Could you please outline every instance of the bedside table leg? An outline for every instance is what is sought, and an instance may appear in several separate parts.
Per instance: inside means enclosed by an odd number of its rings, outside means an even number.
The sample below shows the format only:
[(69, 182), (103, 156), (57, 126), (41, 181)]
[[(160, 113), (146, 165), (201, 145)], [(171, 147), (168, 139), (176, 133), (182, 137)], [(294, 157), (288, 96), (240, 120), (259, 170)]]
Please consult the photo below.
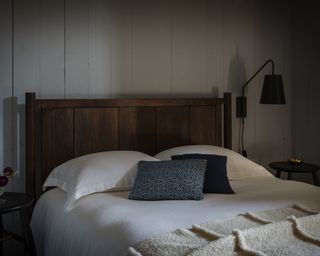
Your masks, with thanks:
[(320, 184), (317, 174), (317, 172), (312, 172), (313, 180), (314, 181), (314, 185), (319, 186), (320, 186)]
[(276, 177), (279, 178), (280, 178), (281, 174), (281, 171), (277, 170), (276, 173)]
[(26, 209), (25, 210), (24, 208), (20, 210), (20, 215), (22, 226), (25, 242), (29, 256), (35, 256), (36, 254), (33, 238), (32, 232), (29, 223), (29, 221)]

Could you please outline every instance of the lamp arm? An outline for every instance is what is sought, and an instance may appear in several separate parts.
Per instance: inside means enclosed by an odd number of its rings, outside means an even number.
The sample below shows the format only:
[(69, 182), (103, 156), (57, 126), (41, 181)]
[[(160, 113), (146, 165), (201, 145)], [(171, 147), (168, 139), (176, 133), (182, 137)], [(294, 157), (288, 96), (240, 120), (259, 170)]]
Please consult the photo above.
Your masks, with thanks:
[(240, 140), (242, 152), (241, 152), (244, 157), (247, 157), (247, 152), (244, 147), (243, 136), (244, 138), (244, 119), (245, 115), (243, 111), (244, 111), (246, 102), (245, 99), (244, 95), (244, 91), (245, 89), (248, 85), (259, 73), (268, 63), (271, 63), (272, 67), (272, 75), (274, 75), (274, 64), (273, 60), (269, 59), (256, 71), (253, 75), (242, 87), (242, 97), (238, 99), (240, 99), (241, 112), (240, 117), (241, 115), (241, 121), (242, 127)]
[(247, 86), (258, 74), (268, 63), (271, 63), (272, 65), (272, 75), (274, 75), (274, 61), (270, 59), (266, 61), (255, 73), (242, 87), (242, 97), (244, 97), (244, 91)]

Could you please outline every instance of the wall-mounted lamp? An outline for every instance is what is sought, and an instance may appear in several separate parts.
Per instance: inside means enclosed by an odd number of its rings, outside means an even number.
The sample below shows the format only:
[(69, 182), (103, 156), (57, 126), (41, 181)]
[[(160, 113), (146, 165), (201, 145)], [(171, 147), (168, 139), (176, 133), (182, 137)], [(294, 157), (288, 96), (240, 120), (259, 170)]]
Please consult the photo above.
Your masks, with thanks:
[(256, 72), (242, 87), (242, 96), (236, 98), (236, 116), (242, 118), (242, 126), (241, 139), (240, 137), (241, 143), (241, 147), (242, 153), (246, 158), (247, 153), (244, 147), (243, 139), (244, 129), (244, 118), (246, 117), (247, 107), (246, 98), (244, 95), (244, 90), (248, 85), (259, 73), (268, 63), (272, 64), (272, 75), (265, 75), (262, 92), (261, 95), (260, 104), (286, 104), (283, 86), (282, 76), (278, 74), (274, 74), (274, 64), (273, 60), (269, 59), (259, 68)]

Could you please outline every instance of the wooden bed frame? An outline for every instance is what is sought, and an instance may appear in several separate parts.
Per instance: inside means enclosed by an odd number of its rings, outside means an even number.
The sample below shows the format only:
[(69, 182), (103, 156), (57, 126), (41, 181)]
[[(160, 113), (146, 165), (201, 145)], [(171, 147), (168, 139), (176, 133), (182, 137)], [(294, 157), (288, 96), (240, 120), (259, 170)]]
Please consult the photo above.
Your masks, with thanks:
[(170, 98), (162, 99), (36, 99), (36, 93), (26, 93), (26, 192), (37, 200), (42, 193), (41, 186), (52, 169), (58, 165), (70, 159), (89, 153), (111, 150), (137, 150), (152, 155), (171, 147), (192, 144), (204, 144), (221, 146), (232, 148), (231, 125), (231, 93), (225, 93), (223, 98), (212, 98), (174, 99)]

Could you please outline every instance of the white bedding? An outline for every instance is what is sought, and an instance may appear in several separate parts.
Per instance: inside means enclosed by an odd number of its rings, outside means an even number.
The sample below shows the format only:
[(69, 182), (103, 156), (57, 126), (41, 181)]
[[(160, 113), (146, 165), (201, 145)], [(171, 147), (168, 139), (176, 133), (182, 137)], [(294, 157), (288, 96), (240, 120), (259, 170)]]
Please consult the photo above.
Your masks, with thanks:
[(205, 194), (204, 199), (200, 201), (132, 201), (127, 199), (129, 192), (119, 192), (99, 193), (87, 196), (78, 200), (73, 210), (66, 212), (63, 208), (66, 198), (66, 193), (59, 189), (54, 189), (47, 192), (38, 201), (33, 214), (31, 223), (38, 254), (46, 256), (81, 255), (109, 255), (116, 256), (127, 255), (127, 248), (145, 239), (157, 234), (168, 232), (180, 227), (189, 228), (192, 224), (205, 222), (214, 219), (234, 215), (241, 212), (250, 211), (258, 211), (286, 206), (290, 204), (313, 200), (320, 198), (320, 188), (300, 182), (282, 180), (272, 177), (256, 177), (254, 178), (231, 181), (231, 185), (236, 193), (233, 195)]

